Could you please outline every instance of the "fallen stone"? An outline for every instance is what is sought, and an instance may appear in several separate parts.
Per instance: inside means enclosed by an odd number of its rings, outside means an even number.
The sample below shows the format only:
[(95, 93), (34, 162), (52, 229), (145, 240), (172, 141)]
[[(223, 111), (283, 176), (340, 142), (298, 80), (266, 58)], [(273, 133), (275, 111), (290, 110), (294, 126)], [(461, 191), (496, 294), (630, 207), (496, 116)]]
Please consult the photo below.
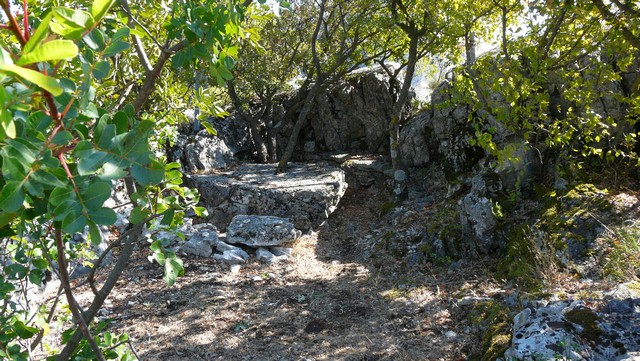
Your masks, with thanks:
[(253, 247), (272, 246), (276, 246), (286, 242), (290, 242), (300, 237), (301, 234), (288, 219), (270, 216), (255, 216), (239, 215), (234, 217), (227, 231), (227, 242), (238, 244), (242, 244)]
[(250, 257), (248, 253), (241, 248), (236, 246), (231, 245), (221, 241), (217, 243), (216, 248), (219, 252), (231, 251), (240, 256), (244, 259), (246, 260)]
[(230, 269), (231, 273), (236, 274), (238, 274), (240, 271), (242, 267), (240, 264), (232, 264), (230, 267)]
[(237, 253), (233, 251), (225, 251), (221, 254), (214, 254), (214, 259), (221, 262), (224, 262), (232, 264), (240, 264), (245, 263), (246, 260), (243, 257)]
[(298, 229), (306, 230), (321, 225), (335, 209), (346, 190), (347, 185), (343, 171), (337, 167), (314, 164), (297, 164), (291, 163), (286, 173), (275, 174), (275, 166), (267, 164), (247, 164), (239, 166), (234, 172), (220, 172), (216, 174), (192, 174), (187, 176), (187, 185), (197, 188), (201, 196), (201, 205), (206, 206), (212, 216), (211, 221), (221, 228), (225, 227), (235, 215), (248, 214), (289, 218)]
[(185, 237), (186, 242), (180, 246), (179, 250), (187, 254), (199, 257), (210, 257), (213, 252), (212, 247), (220, 242), (217, 233), (217, 229), (214, 225), (207, 223), (198, 224), (192, 226), (190, 222), (186, 222), (181, 230)]
[(276, 256), (283, 256), (283, 255), (287, 256), (291, 256), (293, 252), (293, 248), (283, 247), (271, 247), (270, 250), (270, 252), (274, 254)]

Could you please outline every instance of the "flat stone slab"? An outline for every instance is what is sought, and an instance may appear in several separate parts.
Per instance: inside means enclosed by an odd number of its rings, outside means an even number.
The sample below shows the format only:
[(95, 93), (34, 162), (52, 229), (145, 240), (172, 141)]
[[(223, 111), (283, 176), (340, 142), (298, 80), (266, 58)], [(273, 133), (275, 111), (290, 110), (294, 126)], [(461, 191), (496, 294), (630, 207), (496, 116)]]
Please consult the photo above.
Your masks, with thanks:
[(232, 171), (207, 174), (191, 174), (186, 177), (189, 185), (198, 189), (201, 195), (200, 203), (208, 209), (212, 222), (221, 229), (225, 229), (234, 215), (260, 215), (287, 218), (294, 224), (297, 229), (306, 230), (321, 225), (336, 208), (347, 187), (344, 171), (334, 166), (315, 164), (301, 164), (291, 163), (287, 172), (282, 174), (275, 174), (276, 164), (244, 164)]

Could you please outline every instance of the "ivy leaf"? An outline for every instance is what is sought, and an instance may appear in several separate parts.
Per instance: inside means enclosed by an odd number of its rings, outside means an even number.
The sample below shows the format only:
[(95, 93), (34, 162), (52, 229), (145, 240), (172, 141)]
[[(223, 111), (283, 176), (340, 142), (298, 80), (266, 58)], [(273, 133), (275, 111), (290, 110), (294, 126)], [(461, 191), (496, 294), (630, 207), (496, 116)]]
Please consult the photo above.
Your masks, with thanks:
[(26, 52), (20, 57), (16, 63), (18, 65), (24, 65), (54, 60), (70, 59), (78, 55), (78, 48), (74, 42), (70, 40), (54, 40), (42, 44), (34, 49), (30, 52)]

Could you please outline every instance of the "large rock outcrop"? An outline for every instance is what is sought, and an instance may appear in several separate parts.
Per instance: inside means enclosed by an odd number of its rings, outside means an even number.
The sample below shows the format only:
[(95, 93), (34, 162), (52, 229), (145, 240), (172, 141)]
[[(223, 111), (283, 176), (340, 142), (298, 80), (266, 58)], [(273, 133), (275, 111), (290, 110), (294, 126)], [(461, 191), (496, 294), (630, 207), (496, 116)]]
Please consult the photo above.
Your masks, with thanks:
[(313, 142), (318, 150), (332, 152), (378, 153), (388, 149), (388, 125), (390, 117), (389, 113), (395, 101), (395, 94), (391, 93), (394, 88), (386, 74), (380, 69), (374, 69), (350, 75), (335, 86), (319, 93), (309, 116), (309, 125), (303, 135), (304, 143)]
[(316, 164), (298, 164), (292, 163), (287, 173), (275, 174), (275, 165), (244, 164), (231, 172), (220, 172), (213, 174), (192, 174), (187, 176), (188, 183), (200, 191), (202, 204), (208, 208), (213, 223), (220, 228), (225, 228), (234, 215), (266, 215), (287, 218), (299, 229), (305, 230), (321, 225), (334, 210), (346, 190), (347, 185), (343, 171), (338, 168)]

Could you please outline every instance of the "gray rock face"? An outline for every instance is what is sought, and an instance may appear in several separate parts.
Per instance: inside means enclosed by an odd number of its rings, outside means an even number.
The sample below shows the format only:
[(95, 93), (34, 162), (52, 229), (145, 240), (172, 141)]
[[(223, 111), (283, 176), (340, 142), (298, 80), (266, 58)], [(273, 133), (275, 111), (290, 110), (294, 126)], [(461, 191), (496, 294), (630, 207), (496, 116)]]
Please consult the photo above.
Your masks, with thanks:
[(202, 131), (194, 136), (180, 135), (176, 143), (171, 156), (173, 160), (180, 162), (185, 170), (192, 171), (209, 171), (214, 169), (225, 168), (231, 164), (233, 153), (222, 138), (207, 135), (206, 131)]
[(253, 247), (272, 246), (276, 246), (286, 242), (292, 241), (301, 236), (301, 232), (296, 229), (293, 224), (286, 219), (270, 216), (256, 216), (238, 215), (233, 218), (227, 230), (227, 240), (229, 243), (242, 244)]
[(189, 184), (200, 191), (202, 204), (207, 207), (212, 217), (212, 222), (220, 227), (225, 227), (234, 215), (266, 215), (289, 218), (296, 228), (305, 230), (322, 224), (334, 210), (346, 190), (347, 185), (343, 171), (338, 168), (313, 164), (302, 165), (298, 164), (291, 164), (287, 173), (275, 175), (273, 165), (246, 164), (238, 167), (234, 172), (206, 175), (195, 174), (187, 176)]
[(316, 98), (316, 103), (312, 111), (310, 125), (313, 131), (306, 136), (312, 136), (319, 148), (326, 151), (354, 151), (374, 153), (388, 149), (388, 126), (389, 118), (388, 111), (393, 108), (394, 96), (389, 92), (390, 87), (389, 80), (382, 70), (378, 69), (369, 71), (354, 75), (340, 83), (335, 87), (321, 93)]
[(580, 301), (558, 301), (543, 307), (525, 309), (515, 316), (511, 346), (504, 354), (505, 360), (552, 360), (556, 359), (585, 360), (637, 360), (640, 356), (640, 299), (613, 300), (603, 307), (603, 312), (598, 312), (587, 307)]
[(451, 103), (451, 87), (448, 83), (444, 83), (434, 91), (432, 98), (432, 110), (418, 115), (409, 121), (407, 125), (402, 128), (400, 136), (400, 150), (401, 156), (406, 165), (410, 167), (425, 167), (430, 161), (437, 160), (441, 161), (446, 172), (457, 173), (467, 170), (484, 155), (480, 148), (469, 146), (469, 140), (473, 138), (475, 132), (468, 121), (470, 108), (464, 105), (448, 106), (441, 106), (446, 102)]
[(458, 204), (462, 229), (462, 239), (465, 244), (463, 246), (465, 252), (472, 254), (486, 254), (495, 249), (501, 247), (495, 234), (495, 229), (498, 224), (494, 211), (494, 202), (490, 197), (498, 192), (502, 187), (499, 178), (495, 177), (490, 177), (491, 174), (477, 174), (472, 180), (472, 186), (470, 192), (461, 199)]

